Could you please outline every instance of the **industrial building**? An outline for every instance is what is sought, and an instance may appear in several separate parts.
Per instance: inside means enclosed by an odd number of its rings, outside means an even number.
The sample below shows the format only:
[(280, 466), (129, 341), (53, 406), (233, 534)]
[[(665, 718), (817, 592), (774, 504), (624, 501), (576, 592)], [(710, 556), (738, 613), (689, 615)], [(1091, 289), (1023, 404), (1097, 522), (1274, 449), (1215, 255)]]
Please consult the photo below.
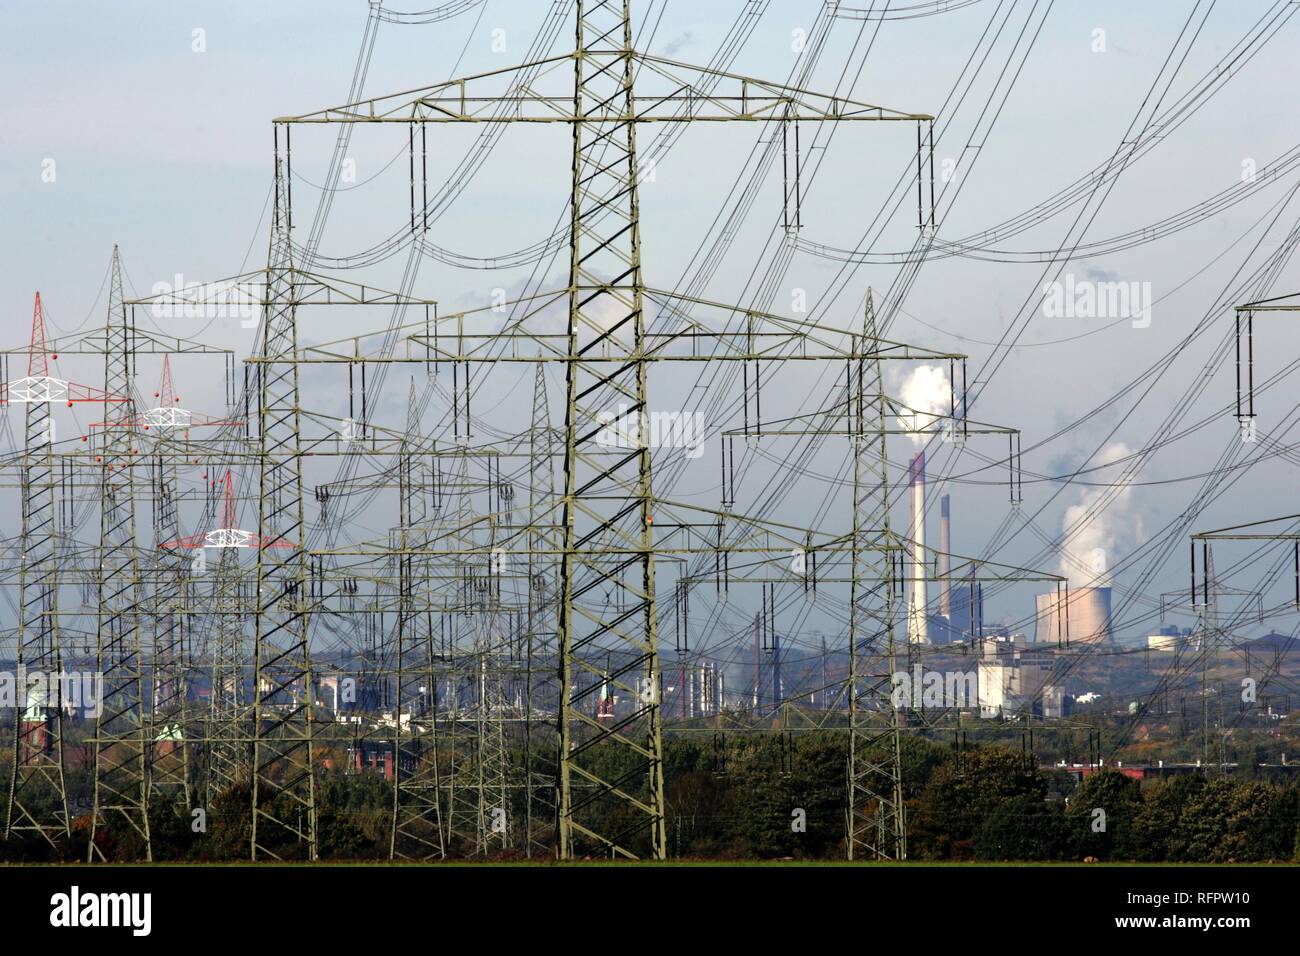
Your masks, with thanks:
[(1061, 684), (1052, 681), (1055, 654), (1052, 648), (1040, 647), (1018, 634), (1007, 637), (985, 638), (978, 669), (979, 709), (981, 718), (1001, 718), (1025, 713), (1042, 718), (1065, 717), (1068, 699)]

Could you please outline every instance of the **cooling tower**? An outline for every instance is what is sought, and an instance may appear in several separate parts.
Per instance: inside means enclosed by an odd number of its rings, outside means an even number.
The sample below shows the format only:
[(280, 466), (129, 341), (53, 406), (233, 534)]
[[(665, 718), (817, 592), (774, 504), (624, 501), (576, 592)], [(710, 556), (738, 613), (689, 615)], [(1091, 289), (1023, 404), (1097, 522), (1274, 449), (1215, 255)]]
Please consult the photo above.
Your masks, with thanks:
[(1085, 587), (1038, 595), (1036, 641), (1041, 642), (1065, 642), (1067, 638), (1071, 644), (1097, 643), (1112, 640), (1111, 619), (1112, 589), (1105, 587)]

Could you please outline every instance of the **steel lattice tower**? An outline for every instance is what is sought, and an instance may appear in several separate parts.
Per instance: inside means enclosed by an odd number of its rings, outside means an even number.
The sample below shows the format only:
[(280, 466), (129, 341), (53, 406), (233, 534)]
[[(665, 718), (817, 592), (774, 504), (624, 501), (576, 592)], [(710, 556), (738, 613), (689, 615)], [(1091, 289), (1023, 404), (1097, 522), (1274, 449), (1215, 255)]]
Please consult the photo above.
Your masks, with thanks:
[[(475, 702), (473, 720), (474, 753), (472, 787), (468, 802), (472, 805), (475, 853), (483, 854), (495, 849), (510, 849), (512, 829), (509, 813), (508, 788), (510, 769), (503, 728), (509, 712), (501, 684), (502, 637), (500, 630), (502, 612), (497, 607), (487, 607), (475, 612), (474, 620)], [(467, 797), (462, 790), (462, 802)]]
[[(452, 636), (450, 681), (455, 689), (443, 739), (449, 750), (449, 771), (446, 778), (448, 842), (475, 855), (508, 847), (510, 827), (506, 783), (508, 764), (504, 738), (505, 702), (500, 688), (502, 646), (499, 623), (503, 611), (499, 597), (501, 567), (495, 548), (495, 529), (485, 548), (478, 543), (482, 537), (476, 535), (468, 454), (454, 455), (457, 470), (453, 490), (457, 503), (449, 524), (462, 552), (457, 560), (460, 591), (448, 621)], [(468, 636), (467, 646), (461, 647), (460, 635)], [(486, 566), (477, 564), (475, 558), (486, 558)]]
[(277, 154), (274, 214), (266, 286), (258, 396), (259, 533), (270, 538), (283, 538), (295, 546), (280, 550), (258, 548), (254, 682), (254, 753), (251, 858), (280, 856), (282, 841), (304, 842), (308, 859), (316, 859), (317, 845), (312, 713), (314, 692), (308, 628), (306, 567), (303, 555), (306, 531), (302, 490), (299, 371), (297, 364), (297, 332), (291, 242), (291, 211), (280, 159)]
[[(251, 781), (252, 757), (250, 743), (252, 737), (251, 710), (246, 684), (252, 657), (245, 633), (246, 609), (242, 593), (242, 576), (239, 560), (240, 548), (226, 547), (219, 550), (213, 585), (213, 637), (209, 648), (211, 667), (211, 686), (206, 736), (207, 802), (209, 808), (217, 796)], [(228, 469), (222, 481), (222, 528), (233, 529), (237, 524), (232, 474)]]
[[(569, 309), (564, 456), (560, 618), (560, 681), (559, 856), (565, 860), (590, 848), (626, 858), (638, 855), (626, 845), (647, 835), (650, 856), (660, 860), (666, 855), (658, 645), (652, 548), (651, 453), (643, 439), (633, 451), (598, 446), (601, 427), (647, 411), (647, 387), (631, 29), (629, 2), (577, 2), (570, 243)], [(640, 702), (631, 715), (603, 725), (596, 715), (594, 688), (604, 679)], [(638, 822), (615, 834), (596, 831), (595, 816), (621, 804)], [(604, 673), (607, 650), (619, 655), (611, 673)]]
[[(34, 306), (27, 383), (46, 382), (46, 387), (27, 396), (24, 409), (25, 433), (22, 467), (22, 528), (19, 564), (19, 605), (16, 665), (21, 675), (25, 670), (57, 675), (64, 669), (59, 639), (57, 538), (54, 463), (54, 438), (49, 391), (49, 369), (41, 298), (37, 292)], [(51, 842), (71, 835), (63, 763), (63, 707), (61, 682), (56, 682), (29, 695), (15, 715), (5, 835), (34, 831)], [(22, 692), (29, 690), (23, 680)]]
[[(555, 491), (554, 471), (555, 435), (550, 423), (544, 365), (538, 364), (535, 370), (533, 408), (529, 440), (528, 550), (526, 680), (524, 699), (525, 851), (530, 858), (535, 847), (545, 852), (553, 852), (557, 785), (554, 727), (548, 722), (539, 724), (533, 720), (534, 706), (548, 707), (556, 697), (554, 680), (535, 682), (535, 659), (552, 660), (555, 653), (555, 617), (552, 603), (555, 592), (555, 562), (549, 557), (558, 551), (553, 535)], [(537, 806), (539, 794), (546, 794)], [(543, 833), (550, 839), (542, 839), (538, 833)]]
[[(154, 421), (153, 428), (167, 430), (158, 436), (155, 460), (155, 499), (153, 513), (155, 545), (151, 563), (155, 577), (152, 607), (153, 646), (151, 675), (153, 690), (149, 732), (152, 750), (150, 784), (153, 795), (170, 796), (180, 791), (187, 806), (193, 806), (191, 762), (193, 729), (190, 725), (187, 704), (190, 664), (186, 640), (189, 626), (189, 561), (182, 555), (159, 546), (165, 542), (178, 540), (181, 535), (178, 507), (176, 457), (167, 446), (172, 438), (166, 425)], [(176, 403), (169, 359), (165, 356), (158, 408), (164, 410), (173, 409)]]
[(428, 473), (421, 454), (422, 441), (414, 383), (410, 388), (406, 430), (398, 463), (399, 507), (399, 600), (396, 641), (396, 687), (392, 833), (390, 841), (390, 858), (442, 859), (446, 852), (442, 820), (436, 708), (437, 681), (428, 580), (431, 568), (428, 556), (419, 552), (429, 543)]
[(849, 405), (853, 434), (853, 527), (849, 638), (850, 642), (849, 702), (850, 724), (847, 855), (852, 860), (860, 854), (883, 859), (906, 859), (906, 834), (901, 773), (899, 714), (891, 699), (891, 676), (895, 673), (894, 598), (895, 586), (889, 527), (889, 489), (886, 442), (888, 413), (879, 357), (867, 353), (877, 350), (879, 339), (872, 295), (868, 291), (863, 336), (853, 374)]
[(123, 399), (106, 402), (101, 454), (100, 505), (101, 518), (98, 581), (98, 659), (103, 681), (103, 710), (95, 726), (95, 785), (88, 859), (103, 858), (95, 838), (109, 819), (118, 819), (134, 830), (143, 843), (145, 859), (152, 859), (148, 814), (148, 721), (146, 716), (140, 618), (140, 579), (136, 541), (135, 474), (136, 443), (133, 386), (134, 338), (123, 299), (120, 254), (115, 246), (111, 266), (108, 319), (105, 331), (105, 394)]
[[(533, 335), (520, 322), (486, 336), (458, 325), (451, 345), (428, 328), (409, 337), (427, 350), (424, 356), (382, 360), (472, 365), (503, 360), (482, 347), (485, 342), (530, 343), (539, 353), (520, 360), (564, 363), (565, 373), (564, 463), (557, 532), (558, 689), (557, 852), (562, 859), (589, 853), (628, 858), (665, 856), (660, 674), (655, 599), (655, 506), (671, 517), (677, 508), (653, 497), (651, 452), (644, 435), (627, 444), (602, 442), (602, 432), (637, 436), (650, 409), (646, 374), (651, 362), (717, 360), (759, 362), (777, 358), (777, 349), (809, 345), (805, 330), (779, 316), (654, 289), (656, 306), (684, 319), (685, 329), (647, 334), (644, 304), (651, 293), (642, 280), (636, 127), (640, 123), (747, 122), (752, 123), (931, 122), (931, 117), (660, 58), (634, 50), (628, 0), (578, 0), (573, 51), (473, 77), (276, 120), (287, 131), (293, 124), (388, 123), (409, 125), (412, 234), (416, 233), (415, 125), (448, 123), (562, 123), (571, 127), (569, 284), (556, 296), (567, 303), (568, 327), (561, 336)], [(785, 530), (739, 520), (743, 543), (723, 545), (721, 528), (730, 515), (709, 515), (719, 528), (718, 549), (763, 551), (788, 544)], [(731, 321), (743, 314), (747, 333), (709, 328), (684, 315), (692, 308), (719, 310)], [(572, 95), (546, 92), (533, 84), (538, 75), (573, 64)], [(313, 356), (282, 354), (282, 362), (351, 362), (330, 347), (313, 347)], [(457, 559), (475, 546), (445, 537), (432, 551)], [(632, 77), (644, 68), (662, 89), (637, 96)], [(672, 343), (693, 348), (711, 343), (712, 356), (669, 354)], [(600, 704), (601, 693), (622, 700), (623, 714)], [(508, 78), (513, 84), (503, 95), (497, 81)], [(276, 423), (297, 424), (288, 411)]]

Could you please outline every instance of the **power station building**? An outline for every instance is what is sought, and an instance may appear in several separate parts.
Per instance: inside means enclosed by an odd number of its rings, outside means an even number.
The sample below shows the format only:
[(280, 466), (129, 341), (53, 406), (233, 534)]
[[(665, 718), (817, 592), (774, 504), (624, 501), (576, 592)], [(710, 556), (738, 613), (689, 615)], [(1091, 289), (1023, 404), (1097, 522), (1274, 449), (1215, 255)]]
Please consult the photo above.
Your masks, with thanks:
[(1031, 716), (1042, 718), (1064, 717), (1068, 711), (1068, 700), (1062, 684), (1053, 681), (1055, 649), (1028, 642), (1021, 634), (1007, 637), (986, 638), (983, 643), (983, 653), (978, 665), (979, 710), (981, 718), (996, 718), (1016, 716), (1027, 711)]

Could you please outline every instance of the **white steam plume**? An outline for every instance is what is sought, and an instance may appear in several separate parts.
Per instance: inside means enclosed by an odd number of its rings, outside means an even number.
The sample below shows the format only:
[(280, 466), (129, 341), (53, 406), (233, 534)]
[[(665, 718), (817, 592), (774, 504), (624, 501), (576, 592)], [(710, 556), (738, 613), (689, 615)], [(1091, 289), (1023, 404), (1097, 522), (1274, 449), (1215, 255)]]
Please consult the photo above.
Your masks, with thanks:
[[(1075, 582), (1083, 578), (1086, 583), (1109, 587), (1111, 581), (1107, 555), (1115, 548), (1118, 526), (1133, 531), (1138, 523), (1130, 514), (1132, 485), (1125, 479), (1102, 508), (1102, 501), (1115, 486), (1087, 488), (1080, 492), (1079, 501), (1065, 510), (1062, 525), (1064, 535), (1060, 551), (1060, 573)], [(1096, 459), (1096, 465), (1107, 466), (1128, 457), (1133, 452), (1122, 441), (1106, 445)]]
[(909, 411), (899, 417), (900, 427), (909, 430), (911, 440), (918, 445), (924, 443), (928, 437), (924, 432), (933, 431), (940, 416), (951, 415), (953, 391), (945, 369), (940, 366), (923, 365), (915, 368), (904, 380), (900, 389), (899, 398)]

